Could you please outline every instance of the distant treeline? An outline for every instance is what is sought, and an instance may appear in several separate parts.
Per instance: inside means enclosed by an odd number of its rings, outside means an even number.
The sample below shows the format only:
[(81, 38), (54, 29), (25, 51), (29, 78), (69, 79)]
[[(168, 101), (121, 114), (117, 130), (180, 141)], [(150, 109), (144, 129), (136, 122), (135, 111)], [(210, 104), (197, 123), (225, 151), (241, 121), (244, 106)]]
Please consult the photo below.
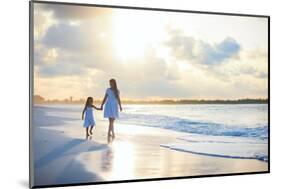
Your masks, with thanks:
[[(228, 100), (191, 100), (187, 99), (171, 100), (122, 100), (123, 105), (124, 104), (266, 104), (268, 103), (268, 99), (256, 99), (244, 98), (246, 99)], [(45, 99), (45, 98), (39, 95), (34, 95), (34, 99), (33, 100), (35, 104), (83, 104), (85, 103), (85, 99), (80, 99), (74, 100), (71, 96), (69, 99), (59, 100), (56, 99), (52, 100)], [(94, 103), (96, 104), (100, 104), (102, 100), (95, 100)]]
[(149, 103), (162, 104), (264, 104), (268, 103), (268, 99), (247, 99), (229, 100), (194, 100), (183, 99), (179, 100), (168, 100), (154, 101)]

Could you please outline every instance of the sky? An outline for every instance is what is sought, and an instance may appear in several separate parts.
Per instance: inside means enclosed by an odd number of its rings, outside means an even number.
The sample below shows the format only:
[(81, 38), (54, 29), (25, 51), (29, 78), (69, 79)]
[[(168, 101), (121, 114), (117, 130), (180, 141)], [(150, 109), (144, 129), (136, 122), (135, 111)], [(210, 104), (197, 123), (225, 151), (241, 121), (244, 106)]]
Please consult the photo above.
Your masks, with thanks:
[(268, 84), (268, 51), (267, 47), (268, 41), (268, 24), (266, 18), (218, 15), (138, 10), (105, 8), (65, 5), (35, 3), (34, 10), (34, 94), (42, 96), (47, 99), (65, 99), (71, 96), (75, 99), (85, 98), (90, 95), (96, 99), (101, 99), (109, 86), (108, 80), (115, 77), (122, 98), (134, 100), (183, 99), (229, 99), (252, 98), (267, 98)]

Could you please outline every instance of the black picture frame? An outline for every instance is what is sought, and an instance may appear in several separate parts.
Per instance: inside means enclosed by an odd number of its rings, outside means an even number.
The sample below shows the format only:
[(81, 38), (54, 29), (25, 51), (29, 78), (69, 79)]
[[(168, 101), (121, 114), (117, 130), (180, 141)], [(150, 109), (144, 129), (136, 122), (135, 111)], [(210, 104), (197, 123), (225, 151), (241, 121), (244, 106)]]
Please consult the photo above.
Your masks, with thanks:
[[(156, 8), (140, 7), (113, 5), (98, 4), (78, 3), (63, 2), (51, 1), (35, 1), (31, 0), (33, 1), (29, 1), (29, 188), (43, 188), (60, 187), (73, 186), (92, 185), (105, 184), (122, 183), (133, 182), (156, 181), (178, 179), (203, 178), (217, 177), (228, 176), (249, 175), (258, 174), (266, 174), (270, 173), (270, 15), (250, 14), (234, 13), (220, 12), (198, 11), (189, 10), (173, 9)], [(32, 129), (33, 107), (33, 88), (34, 74), (33, 76), (34, 60), (33, 56), (34, 54), (34, 37), (33, 33), (34, 13), (34, 4), (43, 4), (64, 5), (75, 6), (98, 7), (104, 8), (123, 9), (139, 10), (152, 11), (170, 12), (193, 13), (200, 14), (219, 15), (228, 16), (251, 17), (266, 18), (268, 23), (268, 57), (267, 55), (268, 63), (268, 113), (268, 167), (267, 171), (255, 172), (237, 173), (217, 174), (207, 175), (191, 176), (169, 177), (161, 178), (141, 179), (125, 180), (111, 181), (80, 183), (45, 185), (33, 185), (33, 170), (32, 147)]]

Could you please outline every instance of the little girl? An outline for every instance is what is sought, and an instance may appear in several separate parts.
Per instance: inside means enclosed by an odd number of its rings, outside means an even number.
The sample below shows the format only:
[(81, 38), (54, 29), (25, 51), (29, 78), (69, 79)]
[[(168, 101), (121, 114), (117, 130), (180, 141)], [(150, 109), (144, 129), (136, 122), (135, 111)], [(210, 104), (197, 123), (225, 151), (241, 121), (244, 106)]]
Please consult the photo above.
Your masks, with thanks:
[[(93, 106), (93, 99), (92, 97), (88, 97), (83, 111), (82, 114), (82, 121), (84, 118), (84, 128), (86, 128), (86, 138), (87, 138), (94, 133), (92, 132), (93, 128), (96, 124), (95, 123), (93, 112), (93, 108), (95, 108), (97, 110), (102, 110), (101, 108), (97, 108), (94, 104)], [(85, 115), (85, 120), (84, 117), (84, 113)], [(90, 126), (90, 130), (89, 132), (89, 128)]]

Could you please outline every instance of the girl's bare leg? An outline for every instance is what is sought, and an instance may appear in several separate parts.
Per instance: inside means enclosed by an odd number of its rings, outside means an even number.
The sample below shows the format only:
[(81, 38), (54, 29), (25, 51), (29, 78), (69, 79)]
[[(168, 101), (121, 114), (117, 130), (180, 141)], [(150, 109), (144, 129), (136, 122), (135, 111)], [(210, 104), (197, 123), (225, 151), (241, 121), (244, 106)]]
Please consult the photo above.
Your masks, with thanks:
[(86, 141), (88, 139), (89, 135), (88, 130), (88, 126), (86, 129)]

